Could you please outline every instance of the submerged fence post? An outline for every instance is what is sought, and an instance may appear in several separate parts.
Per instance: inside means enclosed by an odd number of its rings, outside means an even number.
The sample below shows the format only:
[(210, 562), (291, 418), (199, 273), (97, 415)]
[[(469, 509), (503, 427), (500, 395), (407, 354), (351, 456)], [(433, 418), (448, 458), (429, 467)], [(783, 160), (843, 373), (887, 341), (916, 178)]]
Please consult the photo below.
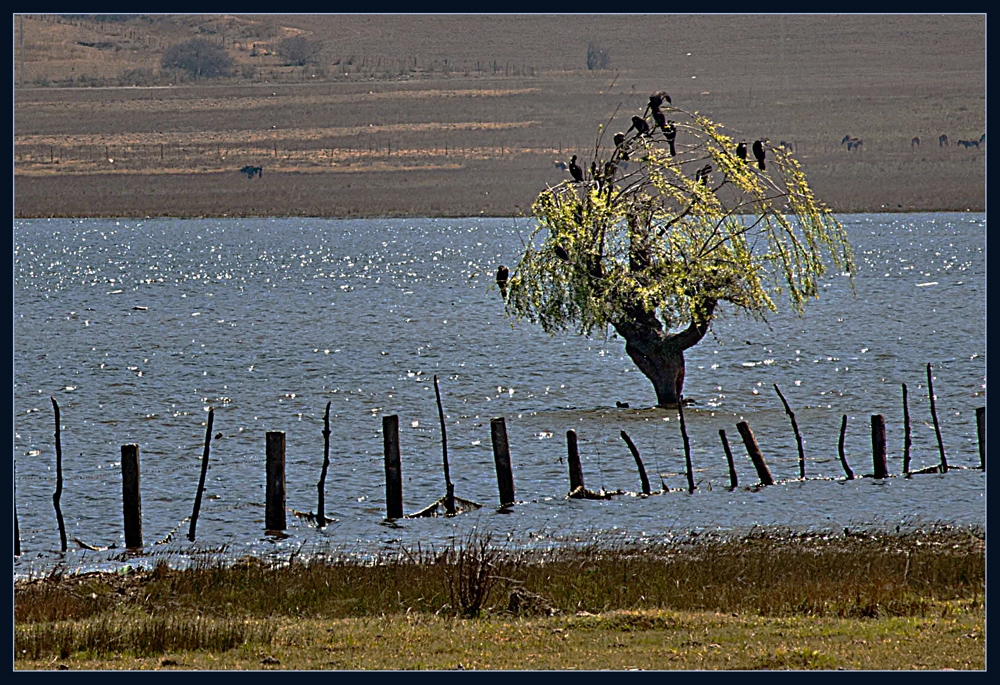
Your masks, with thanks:
[(569, 477), (570, 479), (570, 493), (576, 492), (578, 488), (582, 489), (585, 488), (583, 475), (578, 448), (578, 443), (576, 431), (572, 429), (568, 429), (566, 434), (567, 440)]
[(886, 442), (884, 417), (881, 415), (871, 415), (871, 433), (873, 456), (874, 478), (879, 479), (885, 478), (889, 475), (886, 464)]
[(637, 465), (639, 472), (641, 481), (642, 491), (644, 495), (650, 495), (651, 493), (649, 481), (642, 461), (640, 455), (639, 451), (625, 430), (620, 430), (620, 437), (625, 441)]
[(401, 469), (401, 461), (399, 439), (399, 424), (398, 415), (383, 416), (384, 465), (386, 480), (386, 519), (391, 520), (403, 518), (403, 503)]
[(724, 429), (720, 429), (719, 432), (720, 437), (727, 459), (729, 469), (730, 481), (730, 488), (735, 490), (738, 486), (738, 478), (731, 449)]
[(928, 362), (927, 367), (928, 392), (932, 417), (941, 460), (940, 465), (940, 473), (947, 473), (948, 467), (938, 418), (936, 410), (935, 400), (936, 400), (933, 388), (932, 367)]
[(805, 463), (803, 443), (794, 412), (791, 410), (790, 406), (776, 383), (772, 385), (782, 402), (786, 413), (789, 417), (797, 443), (799, 459), (799, 466), (800, 478), (805, 479)]
[(838, 449), (840, 460), (848, 481), (849, 480), (853, 480), (855, 475), (848, 464), (846, 457), (845, 444), (846, 430), (848, 421), (848, 417), (845, 413), (842, 418), (842, 419)]
[(509, 447), (504, 417), (491, 419), (491, 437), (497, 476), (499, 495), (501, 507), (515, 503), (515, 495)]
[(742, 421), (737, 424), (737, 428), (743, 440), (746, 450), (754, 465), (760, 481), (762, 485), (774, 485), (773, 479), (748, 422)]
[(208, 467), (211, 440), (214, 417), (214, 408), (210, 408), (207, 423), (205, 442), (199, 482), (196, 494), (196, 497), (190, 523), (188, 537), (189, 541), (194, 542), (196, 535), (196, 526), (199, 514)]
[(693, 493), (696, 488), (693, 477), (693, 469), (691, 457), (690, 444), (685, 422), (683, 408), (683, 396), (679, 396), (678, 404), (679, 420), (685, 454), (685, 459), (688, 488), (689, 493)]
[(121, 448), (121, 464), (123, 491), (123, 510), (125, 546), (129, 549), (142, 548), (141, 498), (140, 489), (139, 444), (123, 444)]
[(978, 441), (979, 447), (980, 465), (981, 470), (985, 471), (986, 436), (985, 430), (986, 428), (986, 407), (979, 407), (976, 409), (977, 431)]
[(325, 484), (329, 463), (329, 444), (331, 432), (330, 430), (329, 421), (331, 403), (329, 400), (325, 408), (323, 437), (324, 435), (324, 457), (320, 479), (317, 485), (318, 494), (317, 511), (317, 527), (322, 528), (326, 525), (325, 512)]
[(445, 506), (446, 514), (455, 514), (454, 486), (450, 478), (449, 462), (448, 457), (446, 426), (437, 375), (434, 375), (433, 380), (442, 438), (442, 451), (443, 467), (446, 487)]
[(56, 514), (60, 537), (61, 550), (64, 554), (67, 550), (67, 541), (63, 516), (60, 503), (63, 486), (60, 419), (60, 412), (59, 407), (54, 397), (49, 396), (54, 409), (55, 425), (56, 475), (56, 489), (53, 495), (53, 502)]
[(267, 431), (266, 436), (266, 491), (265, 530), (277, 532), (286, 530), (285, 503), (285, 431)]
[(910, 471), (911, 452), (912, 440), (911, 427), (908, 406), (908, 396), (907, 385), (903, 382), (902, 388), (904, 423), (904, 441), (903, 464), (903, 474), (908, 475)]

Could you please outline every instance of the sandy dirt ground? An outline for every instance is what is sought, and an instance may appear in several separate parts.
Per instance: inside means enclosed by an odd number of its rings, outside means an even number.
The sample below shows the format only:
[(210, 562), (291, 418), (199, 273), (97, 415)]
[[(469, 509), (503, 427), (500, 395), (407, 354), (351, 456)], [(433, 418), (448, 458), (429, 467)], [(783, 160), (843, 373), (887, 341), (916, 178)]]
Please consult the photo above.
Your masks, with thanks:
[[(94, 216), (510, 216), (527, 214), (540, 189), (567, 178), (556, 162), (592, 155), (600, 124), (621, 131), (654, 90), (668, 90), (676, 106), (709, 115), (732, 137), (791, 144), (818, 196), (837, 211), (985, 210), (985, 17), (968, 15), (734, 16), (360, 16), (267, 17), (285, 35), (302, 35), (323, 43), (323, 73), (244, 71), (251, 78), (146, 87), (39, 87), (39, 74), (113, 73), (113, 65), (152, 68), (169, 37), (157, 24), (118, 32), (103, 42), (93, 36), (99, 25), (34, 18), (25, 30), (26, 79), (14, 91), (14, 210), (17, 217)], [(587, 47), (598, 45), (611, 57), (608, 69), (587, 69)], [(246, 44), (233, 40), (236, 61), (254, 65)], [(126, 64), (114, 41), (138, 43)], [(249, 179), (240, 168), (260, 165), (263, 174)], [(232, 19), (237, 28), (262, 19)], [(863, 142), (848, 149), (845, 138)]]

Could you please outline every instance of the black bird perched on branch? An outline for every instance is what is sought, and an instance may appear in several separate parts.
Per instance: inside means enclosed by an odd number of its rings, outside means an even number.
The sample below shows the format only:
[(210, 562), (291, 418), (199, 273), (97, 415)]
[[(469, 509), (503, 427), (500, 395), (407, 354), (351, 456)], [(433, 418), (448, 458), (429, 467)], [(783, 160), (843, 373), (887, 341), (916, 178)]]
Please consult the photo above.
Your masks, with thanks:
[(496, 281), (502, 296), (505, 300), (507, 292), (507, 285), (509, 277), (509, 269), (504, 265), (502, 264), (498, 266), (496, 276)]
[(736, 154), (742, 161), (746, 162), (747, 158), (747, 146), (745, 141), (741, 141), (737, 146), (736, 150)]
[(666, 122), (665, 115), (658, 108), (652, 111), (652, 116), (655, 122), (657, 127), (666, 132)]
[(568, 262), (570, 261), (570, 256), (567, 250), (560, 244), (556, 244), (554, 249), (557, 256), (562, 260)]
[(614, 143), (619, 153), (620, 158), (625, 162), (629, 159), (627, 150), (623, 146), (625, 139), (625, 133), (619, 132), (613, 136)]
[(708, 185), (708, 178), (713, 168), (711, 164), (707, 164), (696, 172), (696, 181), (700, 181), (704, 185)]
[(571, 158), (569, 165), (569, 170), (573, 179), (577, 182), (583, 182), (583, 172), (581, 168), (576, 164), (577, 156), (573, 155)]
[(675, 124), (672, 120), (668, 120), (666, 125), (663, 129), (666, 138), (668, 142), (671, 156), (676, 156), (675, 144), (676, 134), (676, 128)]
[(763, 141), (758, 139), (752, 145), (753, 154), (757, 161), (758, 167), (761, 171), (766, 169), (765, 161), (765, 152), (763, 146)]
[(667, 93), (663, 91), (653, 93), (649, 97), (648, 109), (655, 111), (659, 110), (665, 100), (668, 104), (672, 104), (672, 100)]
[(643, 117), (636, 116), (632, 116), (632, 125), (629, 130), (636, 130), (638, 135), (648, 135), (650, 130), (648, 124)]

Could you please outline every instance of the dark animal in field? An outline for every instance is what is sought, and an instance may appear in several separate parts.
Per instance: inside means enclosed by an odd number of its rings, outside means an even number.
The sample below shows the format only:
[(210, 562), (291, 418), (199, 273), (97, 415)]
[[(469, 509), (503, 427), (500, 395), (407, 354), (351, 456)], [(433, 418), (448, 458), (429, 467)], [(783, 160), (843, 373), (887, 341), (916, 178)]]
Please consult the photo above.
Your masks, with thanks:
[(948, 138), (947, 135), (941, 135), (939, 138), (939, 147), (942, 146), (948, 146), (949, 144)]
[(758, 168), (762, 171), (766, 169), (765, 158), (765, 151), (763, 145), (763, 140), (757, 139), (752, 145), (752, 151), (754, 156), (757, 161)]
[(663, 128), (664, 134), (668, 143), (671, 156), (676, 156), (675, 142), (676, 136), (676, 128), (675, 124), (672, 120), (668, 120), (666, 127)]
[(842, 140), (842, 144), (846, 143), (847, 151), (856, 150), (862, 143), (861, 139), (854, 137), (849, 136)]
[(496, 281), (502, 296), (505, 300), (507, 293), (507, 286), (509, 278), (509, 270), (506, 266), (501, 264), (498, 267), (496, 275)]
[(745, 141), (741, 141), (736, 148), (736, 156), (745, 162), (747, 161), (747, 146)]
[(845, 135), (840, 144), (844, 144), (851, 140), (853, 138), (849, 135)]
[(644, 118), (637, 116), (632, 116), (632, 125), (628, 130), (635, 130), (639, 136), (648, 135), (650, 131), (649, 125)]
[(985, 133), (983, 133), (979, 140), (981, 144), (982, 143), (985, 143), (986, 136)]
[(581, 168), (576, 164), (577, 156), (573, 155), (571, 159), (568, 167), (572, 177), (573, 177), (574, 181), (579, 182), (583, 182), (583, 172)]
[(247, 175), (248, 179), (252, 179), (256, 174), (258, 177), (262, 177), (262, 167), (258, 166), (256, 167), (247, 165), (243, 167), (239, 172)]
[(958, 140), (957, 144), (965, 147), (966, 149), (973, 146), (979, 149), (980, 145), (980, 140)]
[(916, 136), (911, 139), (911, 148), (920, 146), (920, 138)]

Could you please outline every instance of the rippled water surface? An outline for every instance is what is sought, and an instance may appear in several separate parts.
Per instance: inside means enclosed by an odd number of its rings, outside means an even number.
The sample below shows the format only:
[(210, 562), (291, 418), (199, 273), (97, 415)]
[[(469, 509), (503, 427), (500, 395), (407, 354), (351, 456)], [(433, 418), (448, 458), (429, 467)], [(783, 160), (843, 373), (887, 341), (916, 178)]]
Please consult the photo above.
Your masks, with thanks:
[[(694, 530), (738, 530), (757, 525), (836, 530), (851, 525), (985, 524), (985, 474), (979, 466), (975, 408), (985, 405), (985, 216), (980, 214), (843, 215), (858, 261), (854, 295), (846, 275), (831, 273), (802, 318), (782, 311), (761, 323), (723, 311), (707, 337), (687, 354), (686, 396), (697, 402), (684, 411), (699, 489), (688, 495), (677, 412), (655, 409), (653, 388), (632, 365), (617, 337), (548, 336), (530, 324), (507, 321), (492, 277), (499, 262), (513, 267), (527, 225), (507, 219), (371, 220), (268, 219), (156, 220), (33, 220), (14, 223), (14, 449), (17, 512), (24, 554), (14, 568), (24, 574), (58, 563), (59, 536), (52, 501), (56, 478), (52, 396), (60, 404), (65, 482), (61, 502), (69, 536), (98, 547), (122, 546), (120, 445), (140, 445), (145, 560), (214, 549), (233, 555), (332, 549), (366, 553), (406, 546), (444, 544), (474, 527), (546, 544), (617, 534), (643, 539)], [(385, 523), (382, 416), (399, 414), (405, 510), (416, 511), (445, 494), (433, 376), (438, 375), (445, 408), (451, 476), (458, 496), (485, 504), (480, 511), (452, 517)], [(885, 415), (891, 474), (900, 473), (903, 438), (901, 383), (908, 384), (915, 469), (940, 461), (925, 387), (927, 362), (933, 363), (937, 408), (949, 465), (963, 467), (942, 475), (845, 481), (836, 451), (842, 415), (849, 417), (845, 451), (855, 473), (872, 474), (870, 416)], [(289, 512), (286, 540), (264, 535), (265, 432), (286, 432), (287, 507), (314, 512), (323, 454), (323, 413), (331, 402), (331, 462), (326, 483), (326, 512), (337, 521), (321, 531)], [(626, 429), (640, 450), (654, 488), (677, 490), (646, 499), (627, 495), (608, 501), (567, 500), (566, 429), (577, 430), (587, 487), (638, 491), (637, 468), (618, 432)], [(760, 490), (734, 424), (747, 419), (777, 480), (798, 477), (796, 440), (773, 384), (787, 397), (803, 434), (807, 477)], [(518, 505), (499, 513), (489, 420), (506, 417)], [(215, 409), (210, 465), (195, 545), (185, 538), (199, 476), (208, 407)], [(718, 430), (728, 431), (742, 486), (732, 492)], [(109, 556), (71, 544), (69, 565), (99, 567)]]

